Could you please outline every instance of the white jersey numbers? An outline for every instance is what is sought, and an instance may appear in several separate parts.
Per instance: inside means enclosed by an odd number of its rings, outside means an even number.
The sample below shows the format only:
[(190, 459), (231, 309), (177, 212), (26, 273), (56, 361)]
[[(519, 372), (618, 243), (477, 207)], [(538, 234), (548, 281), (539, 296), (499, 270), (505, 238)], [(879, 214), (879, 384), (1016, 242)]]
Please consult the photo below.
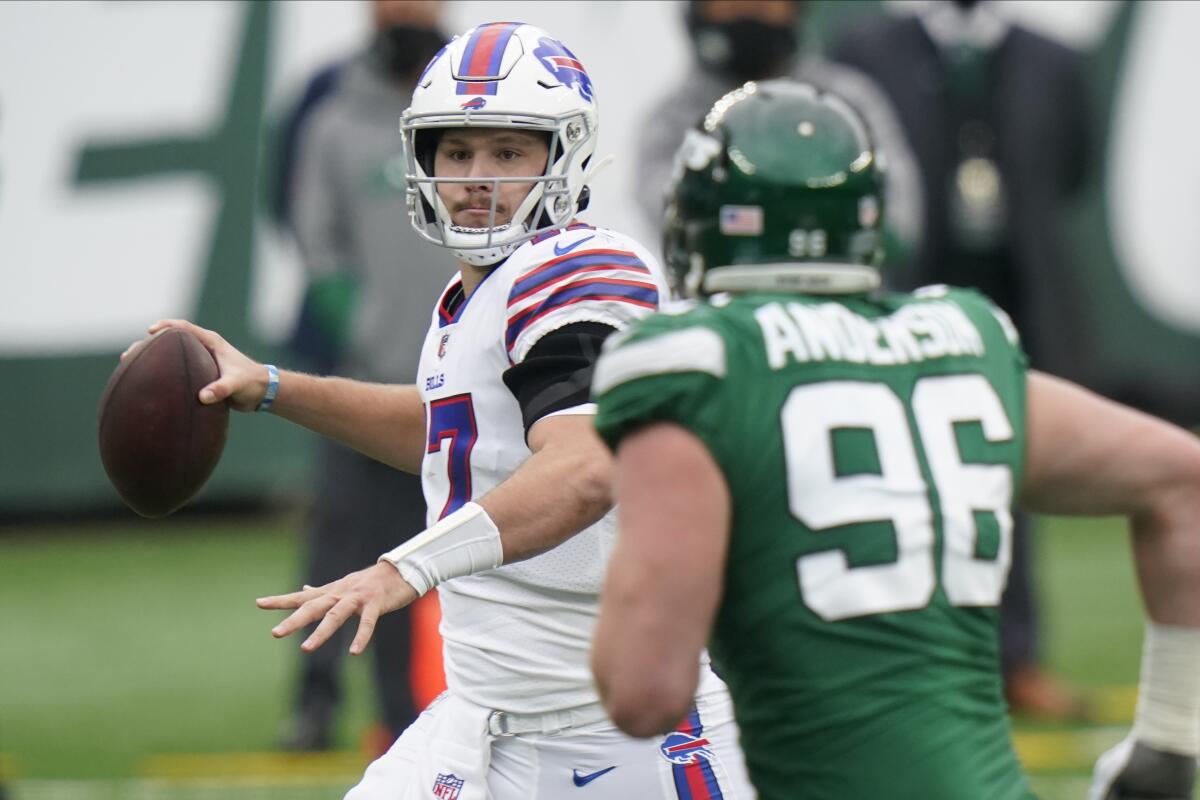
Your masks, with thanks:
[[(799, 557), (797, 567), (803, 601), (825, 621), (916, 609), (927, 606), (936, 590), (934, 502), (940, 514), (944, 542), (941, 570), (942, 585), (950, 602), (960, 606), (997, 605), (1010, 563), (1012, 470), (1001, 464), (964, 464), (955, 437), (955, 424), (977, 422), (987, 443), (1011, 440), (1013, 429), (995, 389), (981, 374), (923, 377), (914, 386), (911, 408), (915, 431), (900, 397), (886, 383), (831, 380), (793, 388), (781, 412), (791, 514), (813, 531), (825, 531), (858, 523), (889, 522), (894, 531), (897, 556), (892, 563), (851, 567), (844, 549), (831, 549)], [(878, 470), (840, 475), (835, 435), (839, 430), (869, 433), (878, 461)], [(1000, 531), (999, 552), (995, 558), (977, 558), (975, 512), (994, 513)], [(922, 475), (921, 460), (927, 462), (936, 494)]]

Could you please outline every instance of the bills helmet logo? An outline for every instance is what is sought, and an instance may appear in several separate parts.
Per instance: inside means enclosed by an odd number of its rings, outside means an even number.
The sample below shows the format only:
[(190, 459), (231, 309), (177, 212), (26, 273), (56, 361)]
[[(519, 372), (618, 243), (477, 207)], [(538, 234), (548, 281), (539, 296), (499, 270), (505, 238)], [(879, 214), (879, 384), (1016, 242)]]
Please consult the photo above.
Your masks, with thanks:
[(660, 745), (660, 750), (664, 758), (675, 764), (695, 764), (700, 758), (710, 761), (714, 760), (714, 756), (709, 748), (711, 744), (708, 739), (694, 736), (681, 732), (675, 732), (668, 735)]
[(548, 37), (542, 37), (539, 41), (539, 45), (532, 53), (560, 84), (576, 88), (583, 100), (589, 103), (593, 101), (593, 91), (590, 79), (583, 66), (569, 49), (560, 42)]
[(486, 100), (482, 97), (475, 97), (461, 105), (461, 109), (474, 110), (483, 108), (486, 104)]
[(466, 780), (458, 778), (455, 774), (441, 774), (439, 773), (432, 788), (432, 792), (434, 797), (440, 800), (458, 800), (460, 793)]

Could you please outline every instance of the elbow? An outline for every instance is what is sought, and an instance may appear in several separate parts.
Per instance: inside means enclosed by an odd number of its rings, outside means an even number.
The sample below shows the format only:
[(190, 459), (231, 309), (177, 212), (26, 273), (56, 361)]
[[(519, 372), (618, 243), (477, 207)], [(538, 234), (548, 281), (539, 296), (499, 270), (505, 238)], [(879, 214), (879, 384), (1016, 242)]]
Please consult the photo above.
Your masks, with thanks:
[(612, 459), (606, 453), (601, 457), (593, 457), (580, 460), (574, 472), (576, 487), (575, 495), (580, 505), (582, 515), (593, 522), (604, 516), (613, 506), (612, 478)]
[(618, 687), (610, 687), (610, 691), (602, 695), (605, 707), (614, 724), (623, 732), (636, 738), (645, 738), (663, 734), (673, 730), (686, 716), (694, 702), (694, 697), (689, 693), (659, 691), (652, 681), (639, 681), (635, 684)]
[(1135, 519), (1157, 529), (1195, 531), (1200, 524), (1200, 445), (1193, 440), (1189, 440), (1187, 449), (1181, 451), (1171, 464), (1169, 473), (1148, 492), (1146, 500)]
[(671, 731), (684, 719), (694, 703), (697, 677), (691, 681), (673, 676), (661, 666), (641, 662), (626, 651), (618, 651), (600, 646), (593, 650), (592, 669), (603, 705), (613, 723), (623, 732), (634, 737), (645, 738)]

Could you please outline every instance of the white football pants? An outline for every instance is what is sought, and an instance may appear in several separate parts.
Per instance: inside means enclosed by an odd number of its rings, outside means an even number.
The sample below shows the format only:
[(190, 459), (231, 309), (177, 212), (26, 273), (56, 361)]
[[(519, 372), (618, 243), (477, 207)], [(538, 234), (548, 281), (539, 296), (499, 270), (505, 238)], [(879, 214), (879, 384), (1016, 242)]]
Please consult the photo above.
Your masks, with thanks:
[(539, 722), (528, 717), (514, 719), (511, 728), (489, 711), (446, 693), (433, 702), (383, 756), (369, 766), (361, 782), (346, 795), (346, 800), (571, 800), (754, 800), (737, 739), (730, 698), (723, 690), (699, 696), (695, 709), (672, 735), (637, 740), (618, 731), (596, 706), (559, 714), (542, 715), (541, 731), (563, 724), (571, 725), (555, 732), (497, 733), (506, 729), (536, 727)]

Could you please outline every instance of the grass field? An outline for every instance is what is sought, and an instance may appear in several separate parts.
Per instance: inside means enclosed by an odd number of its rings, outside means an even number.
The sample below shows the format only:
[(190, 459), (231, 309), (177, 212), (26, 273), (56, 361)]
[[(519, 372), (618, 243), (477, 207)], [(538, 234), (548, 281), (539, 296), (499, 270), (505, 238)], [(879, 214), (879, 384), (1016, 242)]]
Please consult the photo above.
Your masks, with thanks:
[[(349, 671), (349, 706), (339, 729), (338, 751), (306, 758), (271, 752), (288, 710), (298, 642), (273, 640), (268, 629), (280, 616), (255, 609), (255, 596), (290, 589), (296, 581), (300, 554), (295, 521), (286, 516), (243, 518), (184, 517), (167, 522), (89, 523), (7, 528), (0, 537), (0, 770), (8, 780), (8, 800), (151, 800), (262, 800), (340, 797), (365, 766), (356, 738), (371, 716), (366, 664), (354, 662)], [(1018, 723), (1017, 747), (1044, 800), (1082, 798), (1092, 758), (1122, 735), (1129, 718), (1140, 652), (1141, 622), (1126, 538), (1114, 522), (1047, 520), (1038, 541), (1047, 659), (1061, 674), (1094, 691), (1101, 718), (1095, 726), (1063, 727)]]

